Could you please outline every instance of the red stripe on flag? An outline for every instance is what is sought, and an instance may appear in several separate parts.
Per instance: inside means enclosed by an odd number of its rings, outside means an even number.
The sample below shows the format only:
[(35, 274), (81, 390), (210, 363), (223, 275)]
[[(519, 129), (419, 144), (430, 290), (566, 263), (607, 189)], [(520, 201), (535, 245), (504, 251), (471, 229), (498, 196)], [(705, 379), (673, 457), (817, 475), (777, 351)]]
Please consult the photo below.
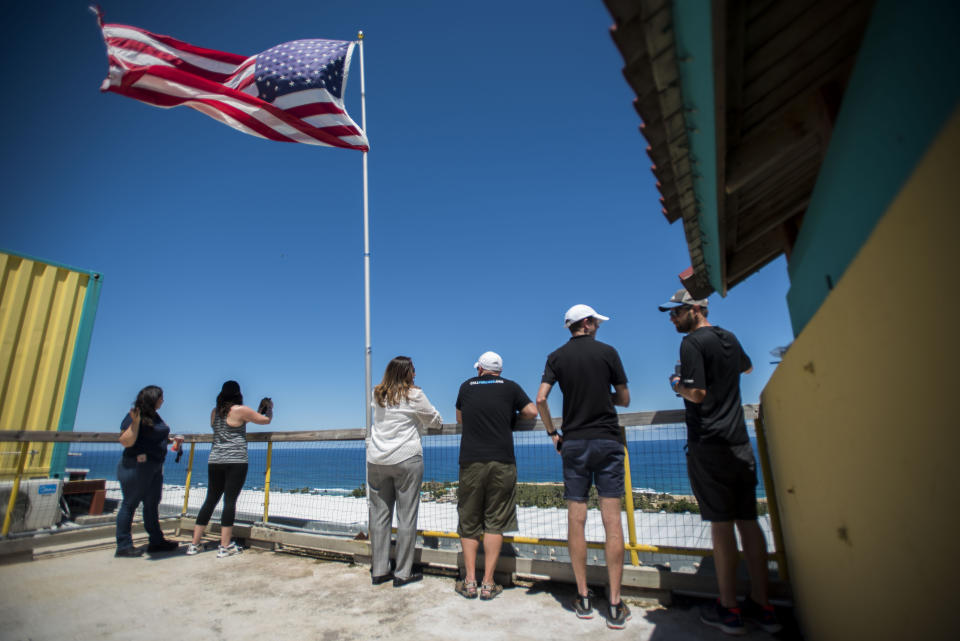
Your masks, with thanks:
[[(185, 71), (213, 81), (222, 82), (235, 73), (233, 69), (227, 73), (214, 71), (192, 64), (181, 58), (170, 53), (157, 49), (148, 43), (127, 38), (111, 37), (106, 39), (108, 47), (116, 48), (146, 54), (167, 62), (172, 66)], [(118, 58), (120, 66), (129, 69), (141, 68), (145, 65), (130, 66), (128, 62)]]
[(265, 138), (276, 141), (285, 142), (298, 142), (281, 134), (272, 128), (242, 111), (224, 102), (211, 99), (187, 98), (182, 98), (149, 89), (133, 87), (128, 87), (114, 91), (118, 94), (133, 98), (142, 102), (163, 108), (170, 108), (178, 106), (188, 106), (193, 107), (193, 103), (205, 105), (230, 116), (248, 128)]
[(108, 28), (129, 29), (141, 33), (162, 43), (185, 52), (229, 64), (238, 65), (244, 62), (248, 58), (246, 56), (215, 50), (195, 46), (180, 40), (164, 35), (156, 34), (131, 25), (115, 24), (103, 24), (103, 28)]
[(360, 131), (352, 127), (344, 125), (333, 125), (331, 126), (326, 126), (317, 128), (331, 135), (339, 137), (346, 136), (360, 136)]
[[(347, 113), (333, 102), (317, 102), (298, 106), (283, 110), (296, 117), (304, 119), (313, 116), (329, 114), (343, 115)], [(359, 129), (347, 125), (339, 126), (319, 127), (319, 128), (338, 136), (363, 135)]]
[(346, 112), (333, 102), (314, 102), (289, 108), (284, 111), (299, 118), (305, 118), (311, 116), (326, 114), (335, 114), (340, 115)]
[(240, 83), (238, 84), (237, 89), (242, 90), (254, 83), (256, 80), (256, 75), (252, 73)]

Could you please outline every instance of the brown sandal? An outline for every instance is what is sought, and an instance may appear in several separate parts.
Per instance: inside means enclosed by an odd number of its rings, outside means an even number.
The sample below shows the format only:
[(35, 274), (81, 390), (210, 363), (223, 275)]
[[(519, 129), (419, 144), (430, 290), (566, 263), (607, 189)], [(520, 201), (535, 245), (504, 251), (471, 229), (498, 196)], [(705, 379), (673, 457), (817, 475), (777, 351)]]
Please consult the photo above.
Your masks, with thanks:
[(477, 598), (478, 594), (477, 581), (457, 581), (455, 585), (455, 591), (459, 594), (468, 599), (472, 599)]
[(480, 600), (491, 600), (502, 593), (503, 589), (501, 585), (495, 583), (491, 584), (487, 584), (483, 583), (481, 587), (480, 594)]

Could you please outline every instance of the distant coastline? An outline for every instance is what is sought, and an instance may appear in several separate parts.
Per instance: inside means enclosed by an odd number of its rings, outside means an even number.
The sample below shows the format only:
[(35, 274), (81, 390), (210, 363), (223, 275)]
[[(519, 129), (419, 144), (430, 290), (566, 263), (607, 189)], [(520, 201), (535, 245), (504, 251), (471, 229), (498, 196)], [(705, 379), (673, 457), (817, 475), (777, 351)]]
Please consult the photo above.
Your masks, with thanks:
[[(312, 443), (278, 443), (273, 447), (271, 461), (271, 493), (294, 491), (302, 493), (351, 493), (366, 481), (365, 451), (362, 441)], [(631, 473), (634, 493), (670, 495), (658, 501), (673, 503), (692, 494), (687, 476), (684, 448), (685, 438), (630, 441), (629, 445)], [(529, 432), (516, 442), (518, 481), (524, 484), (549, 486), (563, 481), (561, 459), (548, 441), (531, 441)], [(424, 438), (425, 483), (454, 484), (459, 478), (459, 445), (455, 443), (436, 443)], [(71, 444), (71, 467), (90, 468), (88, 477), (115, 480), (119, 452), (108, 454), (100, 444)], [(248, 449), (250, 462), (245, 491), (263, 487), (266, 464), (266, 448), (260, 443), (252, 443)], [(209, 444), (199, 444), (195, 451), (191, 485), (206, 484)], [(169, 456), (163, 470), (165, 483), (182, 486), (186, 480), (186, 465), (188, 457), (184, 456), (178, 464)], [(529, 497), (531, 505), (547, 506), (554, 504), (543, 498)], [(758, 497), (766, 497), (762, 484), (757, 489)], [(648, 510), (657, 506), (643, 504)]]

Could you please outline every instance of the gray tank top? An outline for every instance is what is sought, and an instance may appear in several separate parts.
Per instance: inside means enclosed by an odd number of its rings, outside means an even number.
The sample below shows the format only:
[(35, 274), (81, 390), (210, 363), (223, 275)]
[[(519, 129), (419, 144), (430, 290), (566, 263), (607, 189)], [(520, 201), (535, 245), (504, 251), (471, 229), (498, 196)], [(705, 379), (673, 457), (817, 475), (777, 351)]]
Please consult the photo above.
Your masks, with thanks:
[(216, 464), (231, 463), (248, 463), (246, 435), (246, 421), (239, 427), (229, 426), (219, 414), (215, 413), (213, 424), (213, 446), (207, 462)]

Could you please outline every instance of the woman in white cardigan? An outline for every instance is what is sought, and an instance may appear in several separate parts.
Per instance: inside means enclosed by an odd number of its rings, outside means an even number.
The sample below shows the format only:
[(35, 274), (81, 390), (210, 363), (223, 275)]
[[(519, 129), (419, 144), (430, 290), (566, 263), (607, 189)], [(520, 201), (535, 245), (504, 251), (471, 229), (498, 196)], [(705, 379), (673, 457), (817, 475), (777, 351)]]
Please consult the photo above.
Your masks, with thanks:
[[(419, 432), (422, 426), (440, 426), (443, 419), (420, 388), (414, 385), (415, 370), (410, 357), (397, 356), (387, 365), (382, 381), (373, 390), (373, 422), (366, 441), (367, 478), (369, 511), (369, 532), (372, 554), (371, 581), (377, 585), (392, 579), (395, 588), (423, 579), (421, 574), (412, 571), (416, 540), (416, 529), (423, 469), (422, 449)], [(391, 528), (395, 504), (397, 515), (396, 571), (390, 572)]]

